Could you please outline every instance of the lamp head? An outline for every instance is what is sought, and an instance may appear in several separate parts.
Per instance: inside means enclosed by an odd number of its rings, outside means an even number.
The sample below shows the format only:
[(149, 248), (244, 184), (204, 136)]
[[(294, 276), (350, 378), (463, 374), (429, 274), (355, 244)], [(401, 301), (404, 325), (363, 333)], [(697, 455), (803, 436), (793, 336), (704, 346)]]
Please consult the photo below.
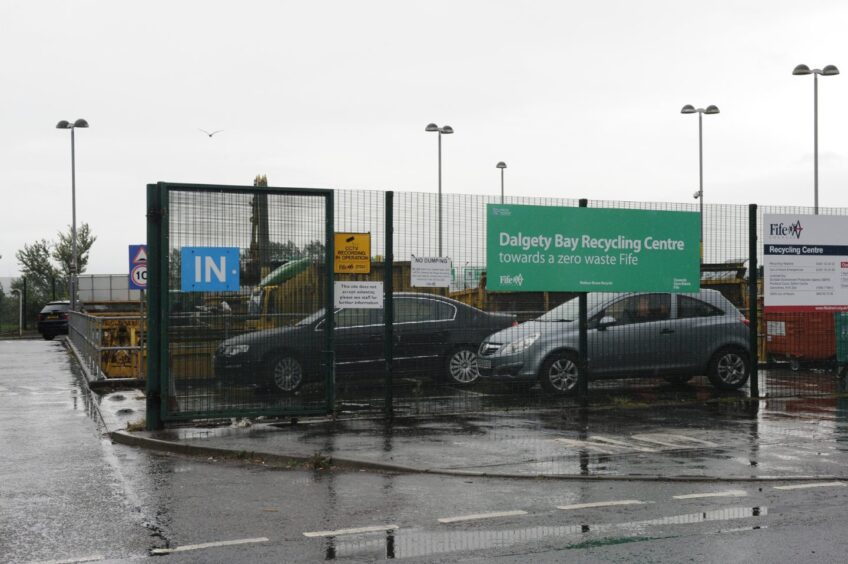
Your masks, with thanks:
[(681, 109), (681, 113), (684, 114), (689, 114), (696, 113), (695, 109), (692, 105), (688, 104)]
[(80, 118), (75, 121), (73, 125), (74, 128), (88, 128), (89, 126), (88, 122), (84, 119)]
[(793, 75), (807, 75), (813, 73), (807, 65), (800, 64), (796, 66), (792, 72)]
[(61, 120), (56, 124), (56, 128), (61, 129), (68, 129), (72, 127), (70, 123), (66, 120)]
[(822, 69), (822, 73), (821, 74), (825, 76), (829, 76), (838, 75), (839, 71), (837, 67), (833, 65), (827, 65)]
[(454, 132), (453, 128), (448, 125), (444, 125), (439, 131), (443, 134), (453, 134)]
[(434, 123), (430, 123), (425, 127), (425, 131), (430, 132), (435, 132), (439, 131), (439, 127)]
[(714, 105), (709, 105), (706, 109), (704, 113), (707, 114), (716, 114), (720, 113), (720, 111), (718, 107)]
[(496, 168), (500, 169), (504, 169), (508, 167), (507, 166), (505, 162), (501, 161), (496, 164)]

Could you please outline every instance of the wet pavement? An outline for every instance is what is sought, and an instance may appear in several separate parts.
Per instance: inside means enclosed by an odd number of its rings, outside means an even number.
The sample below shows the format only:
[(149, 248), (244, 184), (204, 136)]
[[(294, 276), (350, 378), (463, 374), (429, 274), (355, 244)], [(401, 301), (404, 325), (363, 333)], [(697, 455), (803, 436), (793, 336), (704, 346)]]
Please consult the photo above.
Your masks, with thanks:
[[(848, 481), (840, 479), (845, 463), (846, 398), (772, 399), (751, 403), (733, 395), (715, 401), (663, 406), (626, 405), (582, 411), (542, 409), (517, 413), (400, 418), (391, 426), (372, 420), (231, 423), (226, 427), (176, 429), (154, 435), (178, 444), (230, 449), (230, 458), (198, 451), (195, 456), (180, 456), (114, 444), (103, 434), (141, 420), (144, 400), (138, 391), (118, 390), (92, 396), (59, 342), (0, 342), (0, 443), (7, 454), (0, 462), (0, 562), (134, 561), (152, 557), (170, 562), (357, 562), (402, 559), (408, 562), (592, 562), (719, 561), (724, 562), (841, 561), (847, 547), (843, 538)], [(326, 457), (444, 472), (448, 475), (328, 466)], [(249, 454), (249, 450), (302, 457), (306, 462), (281, 470)], [(562, 475), (579, 479), (526, 479)], [(749, 480), (771, 476), (787, 478), (775, 481)], [(696, 481), (673, 481), (677, 477), (696, 477)]]
[(97, 425), (97, 409), (61, 341), (0, 341), (0, 511), (0, 561), (9, 562), (53, 559), (56, 554), (84, 556), (101, 553), (104, 546), (112, 546), (116, 556), (143, 553), (148, 547), (151, 530), (142, 525), (148, 521), (140, 506), (133, 487), (126, 479), (116, 459), (115, 451), (102, 426)]
[(390, 470), (518, 477), (696, 480), (809, 479), (848, 477), (848, 397), (752, 400), (729, 397), (722, 400), (683, 405), (676, 405), (528, 411), (508, 413), (396, 418), (391, 424), (381, 419), (305, 420), (298, 423), (235, 421), (228, 426), (213, 428), (186, 427), (132, 435), (204, 449), (253, 454), (253, 458), (291, 457), (305, 459), (324, 457), (354, 465)]
[[(396, 420), (393, 424), (359, 420), (289, 424), (255, 424), (250, 427), (186, 428), (137, 435), (198, 447), (304, 458), (323, 456), (337, 460), (411, 471), (478, 473), (503, 476), (689, 478), (732, 479), (826, 477), (842, 477), (848, 461), (848, 439), (844, 436), (848, 414), (848, 404), (840, 406), (833, 400), (818, 399), (803, 403), (774, 400), (743, 408), (725, 406), (664, 408), (660, 414), (652, 410), (600, 410), (567, 419), (557, 413), (529, 415), (488, 415), (442, 418), (438, 421), (423, 419)], [(800, 410), (787, 414), (787, 403)]]

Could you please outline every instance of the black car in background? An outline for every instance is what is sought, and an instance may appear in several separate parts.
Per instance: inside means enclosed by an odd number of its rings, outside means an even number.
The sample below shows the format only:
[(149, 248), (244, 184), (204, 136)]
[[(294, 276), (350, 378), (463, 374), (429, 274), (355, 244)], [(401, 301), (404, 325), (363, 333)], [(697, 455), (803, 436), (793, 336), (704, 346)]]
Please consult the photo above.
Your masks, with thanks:
[(38, 331), (45, 340), (50, 340), (59, 334), (68, 335), (68, 312), (70, 308), (70, 301), (52, 301), (43, 307), (38, 316)]
[[(488, 313), (454, 300), (436, 295), (419, 293), (395, 293), (394, 298), (394, 366), (398, 372), (428, 372), (455, 385), (468, 386), (478, 380), (477, 351), (484, 337), (514, 324), (514, 316), (507, 314)], [(227, 339), (216, 350), (214, 360), (216, 378), (228, 383), (266, 385), (283, 392), (294, 392), (306, 381), (320, 377), (321, 356), (324, 345), (324, 312), (323, 308), (293, 326), (253, 332)], [(384, 366), (384, 326), (383, 309), (340, 308), (334, 312), (335, 326), (334, 339), (337, 377), (355, 373), (381, 374)]]

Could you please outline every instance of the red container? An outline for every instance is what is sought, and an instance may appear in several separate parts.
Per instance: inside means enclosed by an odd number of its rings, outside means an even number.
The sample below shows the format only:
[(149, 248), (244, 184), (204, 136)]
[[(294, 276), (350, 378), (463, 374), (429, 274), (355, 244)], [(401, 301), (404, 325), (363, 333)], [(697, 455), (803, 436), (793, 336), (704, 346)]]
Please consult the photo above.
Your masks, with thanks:
[(836, 339), (834, 314), (830, 312), (766, 312), (765, 317), (767, 338), (766, 343), (766, 352), (768, 357), (780, 360), (788, 360), (811, 361), (833, 359), (836, 355)]

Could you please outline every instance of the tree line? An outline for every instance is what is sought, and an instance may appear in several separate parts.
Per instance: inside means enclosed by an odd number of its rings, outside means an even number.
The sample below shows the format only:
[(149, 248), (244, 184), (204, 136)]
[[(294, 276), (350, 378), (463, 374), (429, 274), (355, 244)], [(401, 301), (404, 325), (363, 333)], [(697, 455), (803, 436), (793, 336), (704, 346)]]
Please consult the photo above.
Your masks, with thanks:
[[(15, 253), (21, 275), (12, 282), (8, 289), (0, 285), (0, 331), (9, 331), (18, 327), (18, 298), (12, 292), (17, 291), (25, 296), (26, 308), (24, 315), (30, 327), (43, 306), (50, 301), (69, 299), (69, 283), (73, 254), (72, 230), (69, 225), (66, 231), (58, 231), (54, 240), (41, 239), (25, 245)], [(87, 223), (83, 223), (77, 230), (77, 265), (78, 274), (84, 273), (87, 267), (91, 248), (97, 239)]]

